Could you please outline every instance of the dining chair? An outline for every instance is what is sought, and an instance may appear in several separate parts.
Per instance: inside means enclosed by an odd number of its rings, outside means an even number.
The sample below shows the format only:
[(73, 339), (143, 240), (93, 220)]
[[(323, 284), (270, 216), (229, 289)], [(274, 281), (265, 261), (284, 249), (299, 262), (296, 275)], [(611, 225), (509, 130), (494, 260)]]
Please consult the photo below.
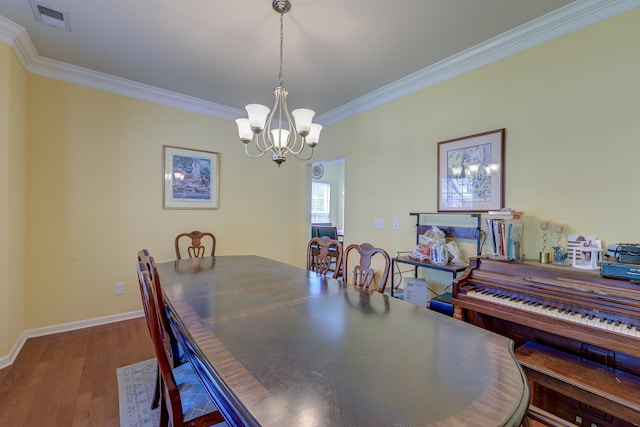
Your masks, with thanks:
[(148, 309), (148, 313), (152, 339), (161, 377), (162, 398), (160, 405), (160, 425), (178, 427), (188, 426), (201, 427), (222, 423), (224, 419), (215, 404), (209, 397), (205, 389), (193, 369), (190, 363), (185, 363), (173, 369), (165, 351), (166, 346), (164, 339), (169, 333), (164, 327), (159, 314), (157, 301), (154, 301), (153, 286), (148, 270), (143, 262), (138, 262), (138, 272), (143, 303)]
[(310, 239), (307, 246), (307, 270), (313, 271), (324, 276), (332, 272), (334, 278), (340, 277), (342, 264), (343, 252), (341, 243), (337, 240), (328, 238), (326, 235), (322, 237), (315, 237)]
[(168, 311), (164, 300), (164, 296), (162, 292), (160, 278), (157, 269), (155, 259), (146, 252), (146, 257), (142, 249), (138, 255), (141, 260), (145, 265), (145, 268), (148, 272), (150, 277), (151, 289), (153, 300), (157, 305), (157, 312), (164, 330), (166, 330), (166, 351), (171, 363), (172, 368), (186, 362), (183, 351), (176, 337), (173, 324)]
[[(381, 259), (384, 264), (377, 291), (383, 293), (388, 279), (391, 263), (390, 255), (384, 249), (374, 247), (368, 243), (352, 244), (343, 251), (343, 265), (342, 272), (344, 281), (367, 289), (371, 289), (375, 288), (375, 272), (372, 266), (372, 259), (376, 256)], [(351, 254), (355, 258), (356, 251), (359, 256), (359, 261), (354, 267), (351, 272), (349, 270), (349, 258)], [(349, 272), (351, 275), (351, 282), (349, 282)]]
[[(151, 278), (153, 276), (150, 272), (150, 268), (152, 268), (148, 259), (150, 255), (147, 249), (143, 249), (138, 252), (138, 279), (141, 295), (146, 291), (142, 288), (146, 285), (141, 281), (141, 270), (145, 270)], [(154, 390), (154, 395), (152, 401), (151, 409), (155, 409), (159, 406), (160, 398), (161, 378), (159, 369), (158, 367), (156, 374), (156, 378)], [(149, 314), (148, 301), (143, 298), (142, 297), (143, 309), (150, 336), (152, 337), (151, 319)]]
[[(137, 257), (138, 259), (138, 263), (143, 263), (143, 268), (149, 270), (150, 266), (148, 262), (148, 258), (150, 255), (147, 249), (143, 249), (138, 252)], [(143, 298), (143, 308), (145, 315), (146, 322), (150, 333), (151, 333), (150, 318), (149, 320), (148, 309)], [(139, 279), (139, 283), (141, 294), (142, 292), (142, 288), (143, 284)], [(138, 275), (138, 276), (140, 280), (140, 276)]]
[[(158, 303), (157, 312), (166, 329), (166, 337), (162, 338), (166, 347), (165, 351), (169, 357), (172, 369), (186, 362), (187, 362), (184, 352), (175, 335), (173, 327), (164, 302), (164, 297), (162, 293), (159, 275), (157, 271), (157, 267), (154, 259), (145, 248), (138, 252), (139, 268), (143, 268), (149, 275), (151, 286), (150, 291), (154, 298), (151, 300)], [(156, 386), (152, 403), (152, 410), (158, 407), (160, 396), (160, 373), (158, 369), (157, 376)], [(151, 335), (151, 321), (148, 314), (149, 310), (143, 298), (143, 307), (149, 330)], [(142, 292), (143, 283), (139, 280), (139, 284)], [(140, 280), (140, 271), (138, 274)]]
[[(181, 248), (184, 250), (185, 254), (192, 258), (202, 258), (206, 256), (214, 256), (216, 247), (216, 238), (211, 232), (192, 231), (178, 234), (175, 239), (175, 248), (176, 256), (178, 260), (182, 259), (182, 253)], [(210, 247), (210, 251), (207, 251), (207, 248), (206, 241)]]
[(312, 237), (321, 237), (325, 236), (333, 240), (338, 240), (337, 227), (333, 226), (317, 225), (312, 225)]

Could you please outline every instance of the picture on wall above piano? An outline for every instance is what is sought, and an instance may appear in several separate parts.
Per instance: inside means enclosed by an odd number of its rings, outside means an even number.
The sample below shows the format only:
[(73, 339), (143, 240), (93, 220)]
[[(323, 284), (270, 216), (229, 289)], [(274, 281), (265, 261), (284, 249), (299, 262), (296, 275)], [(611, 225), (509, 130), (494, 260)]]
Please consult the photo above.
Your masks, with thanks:
[(503, 156), (505, 137), (505, 129), (496, 130), (440, 142), (438, 144), (438, 212), (484, 212), (492, 210), (498, 210), (504, 207), (504, 190)]

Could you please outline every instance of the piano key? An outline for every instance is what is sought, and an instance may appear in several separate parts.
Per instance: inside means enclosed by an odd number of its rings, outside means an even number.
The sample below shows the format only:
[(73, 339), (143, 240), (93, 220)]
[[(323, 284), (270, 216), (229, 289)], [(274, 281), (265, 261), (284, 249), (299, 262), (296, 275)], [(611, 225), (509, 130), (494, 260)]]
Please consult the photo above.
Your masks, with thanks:
[(513, 307), (526, 311), (538, 313), (545, 316), (556, 318), (594, 328), (607, 330), (622, 335), (627, 335), (636, 337), (640, 337), (640, 329), (633, 325), (620, 321), (611, 319), (604, 313), (582, 313), (577, 310), (564, 307), (559, 308), (543, 303), (537, 303), (521, 298), (514, 298), (510, 296), (502, 295), (486, 290), (481, 292), (470, 288), (467, 293), (467, 297), (485, 300), (506, 306)]

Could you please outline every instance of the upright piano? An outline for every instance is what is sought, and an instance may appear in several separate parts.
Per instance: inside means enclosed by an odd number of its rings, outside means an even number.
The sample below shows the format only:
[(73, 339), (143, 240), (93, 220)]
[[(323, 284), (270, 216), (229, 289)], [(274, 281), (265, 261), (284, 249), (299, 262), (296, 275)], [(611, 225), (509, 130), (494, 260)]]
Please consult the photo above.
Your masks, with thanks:
[(604, 278), (597, 272), (531, 261), (519, 262), (504, 261), (485, 257), (475, 257), (466, 271), (453, 281), (452, 298), (454, 317), (513, 339), (516, 347), (516, 354), (529, 378), (531, 390), (531, 405), (575, 425), (605, 427), (640, 426), (640, 285), (622, 280)]

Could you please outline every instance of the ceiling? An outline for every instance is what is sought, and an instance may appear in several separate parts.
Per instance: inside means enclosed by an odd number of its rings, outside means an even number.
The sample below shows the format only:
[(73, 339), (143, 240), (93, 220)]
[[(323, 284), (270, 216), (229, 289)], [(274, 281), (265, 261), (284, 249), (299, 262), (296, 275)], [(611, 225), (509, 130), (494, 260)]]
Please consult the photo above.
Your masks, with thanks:
[[(225, 118), (237, 116), (246, 104), (256, 102), (271, 106), (279, 70), (279, 16), (271, 7), (271, 0), (30, 0), (0, 0), (0, 35), (7, 39), (30, 72), (144, 98), (164, 98), (184, 107)], [(443, 79), (619, 13), (626, 0), (439, 0), (292, 0), (292, 10), (284, 16), (284, 75), (290, 109), (305, 107), (313, 109), (327, 122), (390, 100)], [(35, 19), (32, 2), (66, 14), (69, 31), (41, 23)]]

